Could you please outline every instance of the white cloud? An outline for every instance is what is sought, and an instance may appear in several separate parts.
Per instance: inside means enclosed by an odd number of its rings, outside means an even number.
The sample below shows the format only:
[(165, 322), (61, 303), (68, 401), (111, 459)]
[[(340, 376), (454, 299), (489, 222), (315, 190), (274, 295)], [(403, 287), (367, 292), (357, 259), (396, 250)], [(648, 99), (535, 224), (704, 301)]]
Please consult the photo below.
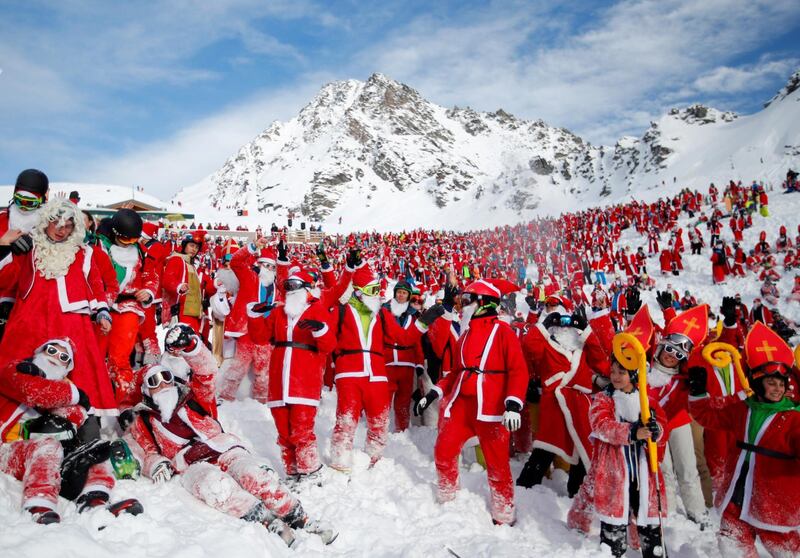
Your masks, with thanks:
[(720, 66), (694, 80), (694, 85), (698, 91), (709, 93), (734, 93), (761, 88), (771, 78), (780, 77), (787, 78), (800, 62), (797, 58), (758, 62), (757, 64), (738, 67)]

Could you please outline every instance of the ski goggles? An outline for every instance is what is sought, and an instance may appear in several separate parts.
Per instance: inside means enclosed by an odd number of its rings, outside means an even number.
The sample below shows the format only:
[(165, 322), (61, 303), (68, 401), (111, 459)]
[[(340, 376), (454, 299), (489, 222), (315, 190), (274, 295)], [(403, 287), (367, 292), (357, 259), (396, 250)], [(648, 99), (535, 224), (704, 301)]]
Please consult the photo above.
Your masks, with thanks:
[(297, 278), (292, 278), (285, 280), (282, 285), (285, 292), (290, 292), (297, 291), (304, 288), (310, 288), (312, 287), (309, 283)]
[(65, 351), (52, 344), (47, 344), (44, 348), (44, 352), (49, 356), (53, 357), (57, 357), (61, 362), (66, 364), (70, 363), (72, 359), (68, 352)]
[(559, 325), (562, 327), (568, 327), (572, 326), (573, 322), (572, 317), (569, 315), (561, 315), (559, 319)]
[(663, 351), (675, 357), (677, 360), (682, 361), (687, 358), (687, 353), (681, 349), (678, 348), (670, 344), (663, 344)]
[(13, 196), (12, 202), (19, 208), (24, 211), (29, 211), (37, 209), (44, 203), (44, 199), (41, 197), (31, 195), (27, 195), (17, 191)]
[(169, 370), (165, 369), (161, 369), (146, 377), (145, 382), (148, 388), (153, 389), (158, 387), (164, 383), (174, 383), (174, 376)]
[(128, 237), (117, 235), (116, 234), (115, 238), (118, 243), (125, 245), (132, 245), (138, 242), (139, 238), (140, 237)]
[(366, 296), (375, 296), (379, 295), (381, 289), (379, 284), (371, 284), (363, 287), (359, 287), (358, 290)]

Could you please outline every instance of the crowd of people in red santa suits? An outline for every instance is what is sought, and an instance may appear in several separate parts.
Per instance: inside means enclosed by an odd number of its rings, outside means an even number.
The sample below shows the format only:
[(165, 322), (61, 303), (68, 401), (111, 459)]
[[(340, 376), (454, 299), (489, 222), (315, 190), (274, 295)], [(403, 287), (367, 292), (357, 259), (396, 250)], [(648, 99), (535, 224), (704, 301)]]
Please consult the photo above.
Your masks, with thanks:
[[(291, 543), (293, 528), (305, 528), (332, 542), (336, 532), (306, 516), (291, 486), (324, 482), (329, 470), (350, 473), (355, 427), (365, 414), (370, 467), (382, 458), (391, 421), (397, 431), (409, 428), (411, 411), (439, 431), (434, 454), (440, 503), (453, 499), (458, 489), (459, 454), (470, 439), (477, 438), (490, 487), (490, 515), (496, 524), (515, 524), (514, 485), (509, 461), (512, 454), (532, 452), (516, 483), (524, 488), (539, 484), (554, 466), (568, 468), (568, 494), (575, 499), (568, 524), (585, 532), (595, 515), (601, 520), (601, 540), (616, 556), (625, 552), (627, 527), (632, 525), (631, 542), (655, 557), (664, 541), (658, 524), (678, 493), (687, 517), (706, 528), (711, 495), (720, 502), (724, 543), (751, 554), (756, 536), (771, 550), (800, 551), (796, 518), (786, 511), (797, 500), (791, 492), (778, 495), (756, 464), (786, 472), (770, 460), (798, 459), (789, 429), (767, 436), (773, 445), (711, 418), (700, 396), (710, 392), (714, 410), (741, 405), (742, 384), (731, 367), (714, 367), (701, 357), (702, 347), (717, 337), (744, 351), (755, 391), (742, 412), (783, 417), (797, 393), (793, 360), (787, 360), (775, 285), (778, 254), (787, 270), (795, 265), (785, 227), (771, 247), (764, 234), (740, 266), (742, 230), (752, 225), (752, 205), (768, 216), (764, 187), (743, 188), (732, 182), (720, 197), (713, 184), (706, 195), (691, 190), (651, 203), (637, 201), (477, 232), (425, 231), (328, 236), (318, 245), (288, 245), (281, 232), (257, 235), (255, 241), (215, 238), (201, 229), (179, 237), (125, 208), (99, 223), (68, 200), (48, 198), (47, 178), (37, 170), (20, 174), (11, 205), (0, 216), (0, 289), (5, 330), (0, 344), (0, 402), (3, 442), (0, 446), (0, 468), (24, 480), (24, 507), (43, 523), (57, 521), (56, 496), (67, 493), (83, 509), (109, 503), (113, 487), (114, 449), (136, 457), (144, 475), (160, 483), (178, 472), (187, 491), (227, 514), (262, 523)], [(693, 253), (702, 253), (708, 237), (714, 282), (721, 285), (729, 274), (758, 273), (763, 297), (748, 310), (737, 297), (726, 297), (720, 310), (722, 328), (709, 329), (709, 307), (670, 288), (656, 293), (666, 326), (655, 326), (639, 294), (655, 285), (650, 273), (675, 276), (683, 269), (684, 238), (678, 218), (697, 219), (687, 235)], [(277, 428), (285, 479), (250, 453), (216, 421), (219, 402), (236, 399), (247, 374), (252, 374), (252, 397), (268, 406)], [(615, 334), (625, 329), (648, 349), (652, 421), (641, 421), (631, 378), (611, 351)], [(336, 390), (337, 406), (328, 467), (321, 462), (313, 429), (324, 385)], [(646, 440), (657, 440), (666, 482), (642, 465)], [(233, 487), (225, 501), (207, 499), (209, 483), (226, 483)], [(619, 240), (627, 228), (645, 244), (633, 252)], [(142, 512), (137, 501), (114, 503), (115, 511)], [(728, 216), (735, 243), (728, 248), (722, 223)], [(159, 324), (169, 328), (162, 354), (156, 333)], [(764, 390), (770, 382), (782, 384), (787, 398)], [(752, 482), (761, 478), (743, 501), (738, 484)], [(770, 511), (763, 502), (776, 497), (787, 504)], [(648, 257), (658, 255), (660, 270), (648, 270)], [(759, 361), (759, 347), (781, 357)], [(790, 298), (800, 300), (799, 280)]]

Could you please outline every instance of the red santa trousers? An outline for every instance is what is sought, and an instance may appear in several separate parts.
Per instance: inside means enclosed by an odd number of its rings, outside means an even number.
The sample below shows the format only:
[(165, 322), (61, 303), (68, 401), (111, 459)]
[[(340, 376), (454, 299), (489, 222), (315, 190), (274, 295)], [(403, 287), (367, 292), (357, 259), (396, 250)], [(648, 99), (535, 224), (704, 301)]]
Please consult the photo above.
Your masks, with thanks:
[(269, 363), (272, 352), (272, 345), (255, 345), (247, 334), (236, 339), (236, 350), (235, 354), (228, 364), (220, 391), (220, 396), (226, 400), (234, 400), (241, 382), (252, 366), (254, 376), (253, 387), (253, 398), (262, 403), (266, 403), (268, 398), (268, 381)]
[(110, 495), (115, 485), (115, 479), (110, 461), (108, 460), (101, 463), (93, 465), (89, 468), (86, 481), (81, 493), (84, 494), (93, 491), (99, 491)]
[(744, 558), (758, 558), (755, 542), (757, 536), (768, 552), (772, 556), (800, 556), (800, 532), (792, 531), (783, 533), (757, 528), (739, 519), (741, 508), (733, 503), (729, 503), (721, 517), (718, 541), (720, 551), (723, 556), (738, 556)]
[(304, 474), (316, 471), (321, 466), (314, 429), (317, 408), (310, 405), (297, 405), (293, 404), (270, 408), (278, 433), (278, 443), (281, 449), (281, 455), (287, 475)]
[(181, 483), (188, 492), (214, 509), (236, 517), (241, 518), (261, 502), (277, 517), (283, 517), (294, 509), (299, 502), (281, 482), (276, 472), (242, 448), (237, 447), (227, 451), (218, 458), (216, 464), (209, 462), (197, 462), (189, 466), (181, 475)]
[(515, 519), (514, 496), (514, 488), (509, 461), (509, 432), (500, 422), (485, 422), (477, 420), (477, 398), (461, 394), (450, 408), (450, 417), (445, 417), (441, 410), (439, 420), (439, 431), (434, 450), (435, 463), (438, 475), (438, 501), (443, 502), (454, 499), (459, 482), (458, 457), (465, 442), (473, 436), (477, 435), (485, 459), (491, 496), (491, 515), (494, 521), (501, 524), (513, 524)]
[(528, 403), (524, 401), (521, 413), (521, 424), (520, 428), (511, 434), (511, 443), (514, 453), (528, 453), (532, 451), (533, 437), (533, 433), (531, 421), (530, 407)]
[(144, 309), (144, 319), (139, 328), (139, 332), (138, 336), (142, 343), (145, 354), (147, 358), (146, 362), (157, 362), (160, 356), (159, 346), (156, 331), (156, 305), (155, 303)]
[(22, 440), (10, 443), (0, 443), (0, 471), (10, 475), (23, 482), (23, 508), (38, 507), (43, 507), (55, 510), (59, 494), (61, 481), (60, 467), (63, 456), (63, 450), (60, 442), (52, 438), (43, 438), (34, 440)]
[(387, 382), (370, 382), (368, 377), (350, 377), (336, 379), (337, 404), (336, 421), (331, 440), (331, 467), (347, 472), (351, 466), (353, 442), (356, 428), (363, 410), (366, 416), (367, 431), (366, 450), (373, 464), (381, 458), (388, 436), (388, 423), (390, 396)]
[(111, 331), (108, 336), (108, 355), (109, 371), (115, 390), (115, 395), (119, 408), (123, 409), (131, 407), (140, 401), (135, 374), (131, 367), (130, 356), (134, 348), (139, 329), (140, 317), (135, 313), (129, 312), (114, 313), (112, 318), (113, 322)]
[(703, 441), (704, 453), (711, 477), (712, 483), (712, 490), (716, 493), (725, 488), (722, 485), (724, 474), (724, 469), (725, 461), (729, 448), (736, 444), (736, 437), (731, 433), (727, 431), (704, 429), (703, 434)]
[(400, 432), (405, 430), (409, 427), (410, 417), (411, 396), (414, 388), (415, 371), (414, 367), (408, 366), (386, 366), (388, 381), (388, 385), (390, 396), (393, 400), (395, 423), (395, 431)]

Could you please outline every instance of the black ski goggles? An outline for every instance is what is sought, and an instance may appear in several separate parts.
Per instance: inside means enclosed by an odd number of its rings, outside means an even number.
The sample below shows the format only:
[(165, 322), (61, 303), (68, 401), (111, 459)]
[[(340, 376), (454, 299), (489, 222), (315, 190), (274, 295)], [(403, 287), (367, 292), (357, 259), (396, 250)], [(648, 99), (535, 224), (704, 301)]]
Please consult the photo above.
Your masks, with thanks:
[(300, 279), (295, 278), (291, 278), (286, 280), (282, 284), (284, 291), (289, 292), (297, 291), (301, 289), (308, 288), (312, 288), (312, 285)]
[(154, 389), (165, 383), (169, 384), (174, 382), (174, 376), (168, 369), (162, 369), (150, 375), (145, 379), (145, 383), (149, 389)]

